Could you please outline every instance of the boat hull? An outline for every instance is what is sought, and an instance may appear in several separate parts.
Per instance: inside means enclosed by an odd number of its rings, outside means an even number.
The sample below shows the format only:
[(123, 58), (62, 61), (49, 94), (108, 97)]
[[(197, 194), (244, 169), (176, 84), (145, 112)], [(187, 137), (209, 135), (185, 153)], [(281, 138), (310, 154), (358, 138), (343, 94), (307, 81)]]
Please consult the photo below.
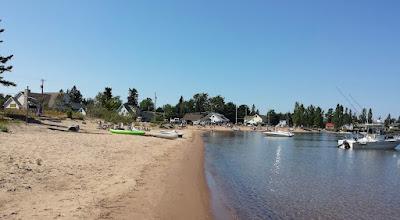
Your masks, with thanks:
[(136, 130), (120, 130), (110, 129), (110, 132), (114, 134), (118, 134), (131, 135), (144, 135), (145, 133), (144, 131)]
[(294, 135), (293, 133), (287, 132), (263, 132), (264, 134), (268, 136), (279, 137), (293, 137)]
[(359, 142), (352, 140), (339, 140), (338, 143), (339, 148), (344, 149), (364, 149), (383, 150), (392, 150), (399, 146), (400, 144), (400, 140), (392, 139), (394, 140), (389, 140), (373, 142), (366, 142), (368, 143)]
[(153, 134), (152, 136), (160, 138), (169, 139), (174, 140), (172, 139), (177, 139), (179, 137), (178, 133), (155, 133), (157, 134)]

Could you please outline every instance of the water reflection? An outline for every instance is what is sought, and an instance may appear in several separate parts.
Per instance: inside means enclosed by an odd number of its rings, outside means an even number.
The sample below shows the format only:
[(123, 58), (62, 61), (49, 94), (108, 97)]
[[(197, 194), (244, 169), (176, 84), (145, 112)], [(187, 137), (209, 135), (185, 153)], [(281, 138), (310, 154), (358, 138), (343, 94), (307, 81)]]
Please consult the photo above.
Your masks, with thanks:
[(204, 138), (206, 146), (206, 169), (213, 178), (214, 191), (221, 194), (225, 204), (235, 210), (240, 219), (305, 219), (316, 218), (327, 219), (400, 219), (400, 190), (399, 186), (400, 178), (400, 162), (399, 151), (373, 151), (369, 150), (351, 151), (337, 149), (336, 141), (340, 136), (329, 134), (310, 134), (298, 135), (293, 138), (266, 138), (262, 133), (240, 132), (214, 132), (206, 134)]

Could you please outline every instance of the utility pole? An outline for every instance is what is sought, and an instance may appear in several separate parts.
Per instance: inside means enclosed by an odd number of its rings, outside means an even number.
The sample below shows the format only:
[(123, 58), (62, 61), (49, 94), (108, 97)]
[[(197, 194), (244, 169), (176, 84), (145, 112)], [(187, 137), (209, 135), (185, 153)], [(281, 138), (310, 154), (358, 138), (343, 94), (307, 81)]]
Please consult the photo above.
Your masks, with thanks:
[(28, 120), (29, 108), (28, 100), (29, 94), (29, 87), (27, 86), (26, 90), (25, 88), (24, 97), (24, 106), (26, 109), (26, 115), (25, 120), (27, 125), (28, 124)]
[(155, 91), (155, 97), (154, 101), (155, 99), (154, 104), (154, 112), (156, 112), (156, 108), (157, 104), (156, 106), (157, 102), (157, 96)]
[(39, 115), (42, 115), (44, 106), (44, 81), (46, 80), (42, 79), (41, 80), (41, 87), (40, 85), (41, 91), (41, 102), (39, 111)]

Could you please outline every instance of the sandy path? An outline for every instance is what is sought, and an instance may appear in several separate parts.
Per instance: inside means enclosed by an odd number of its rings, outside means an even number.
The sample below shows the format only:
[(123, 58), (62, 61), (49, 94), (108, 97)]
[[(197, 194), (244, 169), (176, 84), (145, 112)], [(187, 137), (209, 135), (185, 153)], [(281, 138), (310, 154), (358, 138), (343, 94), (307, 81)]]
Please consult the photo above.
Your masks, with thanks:
[(209, 218), (208, 196), (202, 167), (203, 147), (200, 139), (194, 131), (186, 130), (184, 139), (168, 140), (146, 137), (113, 135), (94, 129), (94, 124), (81, 125), (84, 132), (101, 134), (81, 134), (49, 130), (46, 126), (31, 125), (12, 128), (13, 134), (0, 134), (0, 219), (185, 219), (205, 219)]

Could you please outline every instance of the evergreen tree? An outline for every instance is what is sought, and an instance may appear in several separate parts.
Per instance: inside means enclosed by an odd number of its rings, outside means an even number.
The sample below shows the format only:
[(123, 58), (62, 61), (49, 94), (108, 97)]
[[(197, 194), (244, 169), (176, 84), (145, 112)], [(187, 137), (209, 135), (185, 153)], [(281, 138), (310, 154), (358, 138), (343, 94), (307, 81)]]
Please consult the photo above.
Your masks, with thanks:
[(373, 115), (371, 107), (368, 112), (368, 123), (373, 123)]
[[(17, 85), (13, 82), (12, 82), (5, 80), (4, 79), (2, 75), (5, 72), (11, 72), (11, 71), (13, 67), (10, 64), (9, 67), (6, 63), (13, 57), (13, 55), (3, 56), (0, 55), (0, 85), (7, 86), (15, 86)], [(0, 28), (0, 33), (5, 32), (3, 31), (5, 30)], [(1, 43), (4, 41), (0, 40), (0, 44)], [(1, 23), (1, 19), (0, 21)]]
[(67, 90), (66, 94), (69, 96), (70, 100), (70, 102), (75, 103), (81, 103), (82, 101), (82, 95), (80, 91), (79, 91), (75, 85), (70, 89), (72, 90)]
[(389, 127), (392, 122), (391, 115), (392, 114), (388, 114), (388, 115), (384, 122), (385, 127)]
[(362, 111), (361, 115), (360, 113), (359, 121), (362, 123), (366, 123), (367, 121), (367, 109), (363, 108)]
[(178, 103), (176, 107), (177, 111), (179, 117), (183, 117), (185, 113), (185, 102), (183, 96), (181, 96)]
[(323, 126), (323, 112), (321, 108), (319, 107), (318, 107), (315, 109), (313, 121), (313, 126), (317, 127), (318, 128), (322, 128)]
[(256, 108), (254, 104), (253, 104), (251, 108), (250, 116), (251, 115), (255, 115), (256, 113)]
[(301, 113), (302, 115), (301, 111), (300, 104), (301, 103), (297, 102), (295, 104), (293, 115), (293, 122), (295, 126), (301, 126), (302, 124), (301, 117), (302, 119)]
[(312, 105), (311, 105), (307, 107), (305, 114), (305, 125), (308, 127), (312, 127), (314, 123), (315, 109), (316, 108)]
[(138, 91), (134, 88), (130, 88), (128, 91), (127, 104), (137, 107), (138, 105)]
[(97, 104), (106, 109), (109, 111), (114, 111), (119, 108), (119, 107), (122, 103), (119, 96), (117, 96), (113, 97), (112, 92), (112, 88), (108, 87), (107, 86), (103, 92), (98, 94), (95, 98), (95, 104)]

